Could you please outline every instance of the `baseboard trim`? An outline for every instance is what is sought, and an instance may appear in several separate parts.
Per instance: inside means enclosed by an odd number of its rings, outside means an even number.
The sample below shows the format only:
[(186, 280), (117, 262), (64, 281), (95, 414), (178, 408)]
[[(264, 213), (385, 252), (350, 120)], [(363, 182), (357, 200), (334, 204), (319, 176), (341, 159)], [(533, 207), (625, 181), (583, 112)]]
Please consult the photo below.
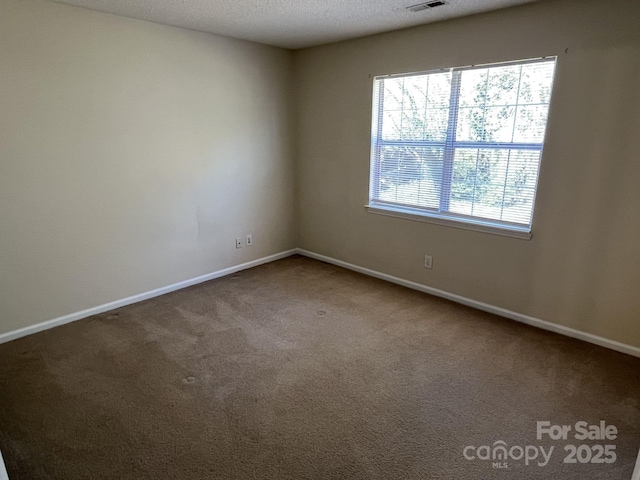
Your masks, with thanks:
[[(224, 269), (153, 290), (69, 314), (39, 323), (15, 330), (0, 334), (0, 344), (8, 342), (16, 339), (98, 314), (179, 290), (191, 286), (251, 268), (296, 254), (298, 249), (292, 249)], [(3, 480), (1, 474), (0, 470), (0, 480)]]
[(529, 325), (564, 335), (640, 358), (640, 348), (571, 328), (495, 306), (455, 294), (414, 282), (363, 267), (330, 257), (306, 250), (298, 248), (297, 253), (304, 256), (342, 267), (357, 272), (449, 300), (487, 312), (491, 313)]
[[(640, 358), (640, 348), (540, 319), (515, 312), (445, 291), (390, 275), (300, 248), (296, 248), (244, 263), (153, 290), (45, 321), (19, 329), (0, 334), (0, 344), (98, 314), (149, 299), (260, 265), (298, 254), (338, 266), (373, 277), (446, 299), (523, 323), (601, 346)], [(2, 476), (2, 466), (0, 462), (0, 480), (4, 480)]]

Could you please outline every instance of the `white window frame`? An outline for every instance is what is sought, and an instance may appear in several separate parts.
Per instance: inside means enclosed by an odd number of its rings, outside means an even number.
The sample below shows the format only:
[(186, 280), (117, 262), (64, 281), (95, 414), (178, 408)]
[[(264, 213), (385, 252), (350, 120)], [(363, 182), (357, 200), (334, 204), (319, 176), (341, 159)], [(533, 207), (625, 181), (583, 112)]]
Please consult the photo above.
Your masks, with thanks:
[[(396, 217), (512, 237), (529, 240), (532, 236), (532, 227), (542, 154), (545, 141), (538, 143), (504, 142), (480, 142), (456, 141), (455, 136), (458, 116), (459, 96), (462, 72), (466, 70), (515, 65), (522, 65), (553, 61), (557, 63), (557, 57), (551, 56), (532, 59), (417, 72), (375, 76), (373, 79), (371, 144), (369, 202), (365, 207), (371, 213)], [(466, 148), (529, 150), (538, 151), (540, 155), (532, 206), (532, 217), (529, 226), (500, 220), (496, 221), (475, 216), (454, 213), (449, 211), (451, 181), (443, 182), (440, 194), (440, 204), (438, 209), (432, 209), (410, 205), (383, 202), (374, 200), (379, 197), (379, 188), (376, 158), (376, 148), (393, 145), (432, 146), (444, 149), (443, 176), (452, 177), (455, 149)], [(381, 132), (382, 124), (379, 120), (383, 106), (381, 88), (375, 88), (377, 80), (389, 78), (441, 73), (445, 71), (451, 71), (451, 90), (446, 140), (439, 141), (384, 140)], [(553, 89), (553, 77), (551, 84)]]

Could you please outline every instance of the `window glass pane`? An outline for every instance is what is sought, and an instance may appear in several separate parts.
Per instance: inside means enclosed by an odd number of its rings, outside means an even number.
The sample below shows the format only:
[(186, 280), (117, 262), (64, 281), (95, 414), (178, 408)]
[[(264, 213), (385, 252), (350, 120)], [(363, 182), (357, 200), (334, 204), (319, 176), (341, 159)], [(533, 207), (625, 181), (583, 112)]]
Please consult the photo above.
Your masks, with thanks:
[(522, 65), (522, 74), (518, 100), (518, 104), (548, 104), (550, 100), (553, 75), (555, 68), (555, 62), (539, 62), (537, 63)]
[(402, 108), (402, 90), (404, 79), (402, 78), (391, 78), (383, 80), (384, 89), (383, 93), (384, 103), (384, 111), (401, 110)]
[[(487, 104), (495, 106), (514, 106), (517, 102), (519, 85), (522, 66), (516, 65), (495, 67), (489, 69), (486, 94)], [(464, 80), (465, 76), (463, 71), (462, 79)]]
[(456, 141), (506, 142), (539, 143), (543, 142), (547, 118), (554, 64), (550, 62), (466, 70), (461, 72), (460, 102), (456, 135)]
[(518, 223), (529, 223), (531, 219), (540, 162), (540, 152), (528, 150), (521, 151), (515, 150), (511, 150), (503, 202), (503, 207), (501, 219), (507, 221)]
[(449, 109), (451, 86), (451, 72), (444, 73), (432, 74), (428, 75), (428, 108), (442, 108)]
[(530, 105), (528, 106), (519, 106), (517, 111), (514, 136), (514, 142), (535, 143), (543, 143), (546, 128), (548, 109), (548, 105)]
[(382, 123), (381, 132), (383, 140), (401, 140), (402, 136), (402, 110), (394, 110), (388, 111), (386, 110), (382, 112)]
[(459, 108), (483, 107), (486, 103), (486, 93), (488, 78), (488, 69), (474, 69), (462, 72), (460, 87), (460, 93)]
[(526, 224), (530, 222), (540, 157), (539, 151), (529, 150), (494, 149), (456, 149), (454, 158), (450, 208), (451, 212), (488, 219)]
[(491, 142), (511, 142), (513, 138), (516, 106), (491, 106), (483, 108), (459, 108), (458, 119), (456, 134), (456, 141)]
[(379, 200), (389, 202), (428, 208), (438, 208), (439, 204), (442, 176), (443, 154), (443, 148), (411, 146), (383, 146), (379, 148), (380, 161), (378, 165), (379, 185)]
[(425, 140), (443, 142), (446, 140), (446, 136), (449, 116), (449, 108), (428, 108), (426, 114), (426, 125)]
[(449, 111), (450, 83), (450, 73), (443, 74), (419, 75), (409, 76), (405, 78), (393, 78), (384, 80), (381, 134), (384, 141), (432, 141), (445, 142)]
[(504, 181), (506, 174), (508, 151), (503, 149), (456, 149), (454, 157), (450, 210), (456, 213), (478, 216), (485, 218), (500, 218), (500, 205), (504, 188)]
[(458, 115), (456, 138), (457, 141), (483, 141), (484, 137), (484, 131), (485, 113), (484, 109), (475, 107), (459, 108)]
[(484, 141), (493, 142), (511, 142), (513, 138), (515, 117), (516, 110), (515, 106), (502, 106), (494, 107), (493, 106), (485, 108)]
[(421, 141), (426, 139), (427, 126), (426, 123), (426, 113), (424, 109), (417, 109), (407, 108), (402, 110), (402, 119), (400, 137), (403, 140)]
[(427, 96), (429, 77), (424, 75), (414, 75), (406, 78), (403, 85), (403, 107), (405, 110), (410, 109), (424, 112), (427, 105)]

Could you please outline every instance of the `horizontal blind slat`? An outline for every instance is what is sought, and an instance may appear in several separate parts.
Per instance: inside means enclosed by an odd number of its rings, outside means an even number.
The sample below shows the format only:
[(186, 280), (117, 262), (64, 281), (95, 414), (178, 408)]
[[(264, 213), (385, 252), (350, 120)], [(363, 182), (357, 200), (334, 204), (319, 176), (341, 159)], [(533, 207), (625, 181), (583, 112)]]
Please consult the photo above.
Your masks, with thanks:
[[(372, 202), (436, 211), (444, 204), (448, 210), (444, 213), (530, 226), (533, 210), (556, 58), (460, 69), (422, 74), (399, 75), (375, 79), (372, 132), (372, 169), (370, 198)], [(461, 87), (452, 89), (452, 75), (459, 75)], [(447, 202), (441, 203), (442, 195), (446, 195)], [(450, 122), (450, 117), (455, 114), (456, 122)], [(448, 105), (454, 105), (457, 109), (453, 112)]]

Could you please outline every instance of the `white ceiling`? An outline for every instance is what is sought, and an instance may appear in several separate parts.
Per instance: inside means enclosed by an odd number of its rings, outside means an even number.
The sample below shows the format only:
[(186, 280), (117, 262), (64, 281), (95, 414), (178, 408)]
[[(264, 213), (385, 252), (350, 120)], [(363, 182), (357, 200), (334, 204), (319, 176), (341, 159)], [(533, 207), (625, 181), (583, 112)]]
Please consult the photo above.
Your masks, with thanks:
[(446, 5), (413, 13), (405, 9), (422, 1), (418, 0), (53, 0), (59, 2), (149, 21), (228, 36), (291, 49), (301, 48), (453, 18), (535, 1), (531, 0), (448, 0)]

